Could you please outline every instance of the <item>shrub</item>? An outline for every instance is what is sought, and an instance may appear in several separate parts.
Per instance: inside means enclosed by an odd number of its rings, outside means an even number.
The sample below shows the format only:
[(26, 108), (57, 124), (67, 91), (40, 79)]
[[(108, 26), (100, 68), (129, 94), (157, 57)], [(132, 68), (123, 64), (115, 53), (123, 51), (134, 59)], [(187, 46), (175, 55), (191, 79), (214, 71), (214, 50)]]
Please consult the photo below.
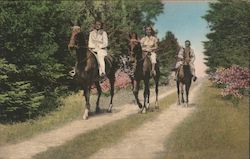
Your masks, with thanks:
[(247, 68), (241, 67), (237, 65), (234, 65), (229, 68), (218, 68), (215, 73), (214, 72), (211, 76), (211, 79), (216, 86), (223, 89), (221, 93), (222, 96), (225, 97), (231, 97), (237, 101), (238, 100), (244, 95), (248, 94), (249, 90), (250, 78), (250, 70)]

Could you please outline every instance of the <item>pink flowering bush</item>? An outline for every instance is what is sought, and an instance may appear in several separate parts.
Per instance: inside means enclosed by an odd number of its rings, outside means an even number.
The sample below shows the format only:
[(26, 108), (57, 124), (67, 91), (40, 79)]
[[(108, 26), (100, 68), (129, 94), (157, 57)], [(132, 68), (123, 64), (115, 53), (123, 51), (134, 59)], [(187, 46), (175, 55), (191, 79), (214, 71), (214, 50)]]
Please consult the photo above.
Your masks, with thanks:
[[(131, 80), (128, 75), (128, 74), (123, 71), (119, 69), (116, 73), (115, 75), (116, 77), (115, 85), (114, 85), (116, 89), (121, 89), (126, 88), (130, 85), (131, 81)], [(100, 84), (103, 92), (105, 93), (109, 93), (108, 92), (110, 89), (109, 79), (107, 79)], [(95, 95), (97, 92), (97, 91), (95, 87), (96, 86), (92, 86), (92, 91)]]
[(231, 96), (232, 97), (235, 99), (239, 99), (245, 94), (243, 93), (249, 91), (250, 77), (250, 71), (248, 68), (244, 68), (236, 65), (234, 65), (229, 68), (220, 68), (213, 74), (211, 80), (212, 78), (213, 83), (217, 86), (223, 89), (221, 94), (222, 94), (223, 97)]

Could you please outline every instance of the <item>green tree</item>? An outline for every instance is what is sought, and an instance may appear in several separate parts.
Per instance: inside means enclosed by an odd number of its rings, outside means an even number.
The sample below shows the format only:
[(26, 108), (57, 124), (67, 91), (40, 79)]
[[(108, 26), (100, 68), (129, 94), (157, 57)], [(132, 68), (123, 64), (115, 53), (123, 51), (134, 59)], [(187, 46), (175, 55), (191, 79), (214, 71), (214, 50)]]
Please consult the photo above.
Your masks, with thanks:
[(60, 2), (56, 2), (44, 1), (40, 2), (30, 1), (3, 1), (0, 5), (0, 23), (1, 41), (0, 45), (1, 51), (0, 57), (1, 63), (1, 77), (5, 77), (1, 81), (1, 85), (0, 96), (3, 98), (0, 103), (1, 111), (1, 118), (5, 117), (6, 120), (22, 120), (33, 117), (47, 109), (50, 110), (56, 106), (58, 101), (56, 97), (60, 95), (65, 89), (65, 85), (62, 84), (67, 81), (65, 63), (68, 55), (67, 46), (68, 36), (67, 34), (69, 26), (68, 26), (71, 16), (66, 7)]
[[(105, 28), (108, 34), (109, 38), (110, 53), (115, 55), (119, 55), (123, 54), (127, 51), (128, 43), (128, 36), (129, 32), (135, 32), (141, 35), (144, 33), (143, 27), (147, 24), (153, 24), (153, 19), (155, 19), (159, 14), (163, 12), (163, 4), (158, 0), (131, 1), (119, 0), (94, 1), (88, 0), (81, 3), (82, 7), (82, 10), (79, 17), (80, 21), (84, 23), (82, 26), (87, 26), (87, 28), (91, 28), (91, 24), (90, 21), (94, 22), (94, 19), (98, 18), (102, 20), (105, 24)], [(86, 15), (92, 20), (86, 20)]]
[(84, 1), (6, 1), (0, 2), (0, 54), (0, 100), (0, 120), (25, 120), (55, 109), (59, 104), (58, 97), (69, 92), (70, 80), (67, 75), (69, 70), (74, 64), (73, 58), (67, 49), (70, 33), (70, 21), (80, 21), (83, 32), (88, 32), (92, 29), (92, 24), (95, 18), (100, 17), (105, 22), (110, 41), (110, 53), (117, 55), (127, 52), (127, 39), (129, 31), (135, 31), (142, 35), (144, 25), (148, 23), (153, 24), (152, 20), (161, 13), (163, 8), (160, 0), (150, 1), (132, 1), (118, 0), (96, 1), (86, 0)]
[(234, 64), (247, 67), (249, 66), (250, 40), (249, 36), (250, 28), (250, 22), (249, 18), (250, 12), (250, 5), (249, 1), (239, 0), (241, 1), (229, 0), (220, 0), (214, 3), (210, 3), (210, 9), (204, 17), (207, 21), (212, 32), (206, 35), (209, 40), (204, 43), (205, 49), (205, 54), (207, 57), (207, 62), (206, 64), (210, 67), (210, 71), (214, 71), (218, 66), (228, 67)]
[(159, 46), (159, 50), (158, 57), (160, 64), (161, 76), (162, 80), (160, 80), (164, 83), (168, 82), (168, 76), (169, 76), (171, 72), (170, 71), (173, 66), (174, 68), (175, 61), (176, 63), (175, 56), (179, 49), (179, 45), (175, 36), (172, 32), (167, 32), (164, 38), (160, 41)]

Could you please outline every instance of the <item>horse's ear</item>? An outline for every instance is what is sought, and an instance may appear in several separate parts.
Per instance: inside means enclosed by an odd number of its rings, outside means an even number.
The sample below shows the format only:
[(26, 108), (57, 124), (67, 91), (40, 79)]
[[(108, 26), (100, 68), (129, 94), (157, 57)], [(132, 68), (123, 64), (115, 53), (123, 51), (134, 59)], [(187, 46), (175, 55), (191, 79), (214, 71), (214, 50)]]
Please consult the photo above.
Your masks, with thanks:
[(81, 24), (82, 24), (80, 20), (78, 18), (77, 22), (77, 26), (81, 26)]
[(128, 37), (130, 40), (132, 35), (130, 31), (128, 34)]
[(73, 21), (71, 20), (70, 19), (69, 23), (72, 28), (74, 25)]

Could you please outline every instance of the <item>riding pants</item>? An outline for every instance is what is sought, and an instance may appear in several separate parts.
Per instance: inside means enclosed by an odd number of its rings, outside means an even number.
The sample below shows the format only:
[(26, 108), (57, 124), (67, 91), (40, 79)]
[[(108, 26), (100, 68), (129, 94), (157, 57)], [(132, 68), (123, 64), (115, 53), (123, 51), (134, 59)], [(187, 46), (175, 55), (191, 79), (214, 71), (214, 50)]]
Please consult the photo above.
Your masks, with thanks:
[(151, 52), (151, 56), (150, 56), (152, 64), (156, 64), (157, 63), (156, 58), (156, 53), (155, 52)]
[(97, 59), (99, 66), (99, 75), (101, 76), (103, 72), (105, 75), (105, 63), (104, 59), (106, 55), (107, 57), (107, 50), (105, 49), (93, 49), (94, 52), (97, 52)]

